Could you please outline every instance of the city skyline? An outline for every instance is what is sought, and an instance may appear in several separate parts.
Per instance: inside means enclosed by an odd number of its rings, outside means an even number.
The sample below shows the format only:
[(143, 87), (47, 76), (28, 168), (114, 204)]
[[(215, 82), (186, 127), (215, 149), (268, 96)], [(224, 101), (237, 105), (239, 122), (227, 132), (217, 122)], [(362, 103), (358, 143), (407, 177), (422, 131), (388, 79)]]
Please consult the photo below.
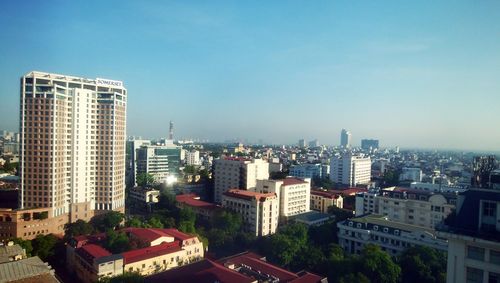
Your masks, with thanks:
[(138, 3), (99, 3), (99, 9), (95, 9), (96, 2), (74, 3), (2, 3), (0, 11), (0, 37), (5, 44), (0, 47), (0, 95), (0, 129), (19, 131), (19, 80), (22, 75), (33, 70), (93, 78), (98, 77), (126, 81), (129, 92), (127, 135), (168, 137), (170, 119), (175, 123), (175, 136), (223, 141), (236, 138), (290, 144), (304, 137), (307, 141), (317, 138), (321, 144), (338, 145), (341, 128), (351, 130), (353, 145), (358, 146), (363, 138), (379, 139), (382, 147), (462, 149), (500, 151), (500, 132), (494, 130), (500, 115), (495, 106), (500, 105), (500, 82), (496, 79), (500, 62), (499, 49), (500, 3), (491, 1), (475, 3), (465, 1), (453, 2), (453, 10), (448, 1), (436, 3), (420, 1), (416, 3), (340, 3), (321, 2), (305, 6), (299, 2), (269, 3), (265, 5), (220, 2), (213, 4), (173, 3), (144, 6)]

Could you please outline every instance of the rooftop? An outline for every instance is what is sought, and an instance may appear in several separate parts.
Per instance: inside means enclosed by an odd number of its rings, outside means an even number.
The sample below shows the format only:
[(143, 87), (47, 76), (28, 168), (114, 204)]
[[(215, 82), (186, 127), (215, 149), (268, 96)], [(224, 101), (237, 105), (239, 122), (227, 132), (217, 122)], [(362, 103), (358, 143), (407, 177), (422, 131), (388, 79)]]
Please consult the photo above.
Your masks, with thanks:
[(224, 195), (231, 197), (250, 200), (255, 199), (261, 201), (266, 198), (271, 197), (276, 197), (276, 193), (261, 193), (245, 190), (236, 189), (232, 189), (224, 193)]
[(9, 246), (8, 245), (0, 246), (0, 263), (3, 263), (8, 262), (13, 260), (13, 257), (20, 255), (23, 257), (27, 257), (25, 251), (20, 245), (16, 244), (15, 245)]
[(305, 184), (309, 183), (305, 181), (305, 180), (297, 178), (290, 178), (290, 177), (280, 180), (283, 181), (283, 185), (287, 186), (292, 185)]
[(433, 234), (435, 231), (432, 229), (418, 226), (389, 220), (386, 216), (374, 214), (368, 214), (362, 216), (348, 219), (343, 222), (345, 224), (351, 221), (359, 223), (367, 223), (396, 229), (404, 231), (413, 232), (422, 232), (424, 231)]
[[(26, 279), (45, 274), (52, 274), (52, 272), (48, 265), (41, 260), (40, 258), (35, 256), (29, 258), (11, 262), (0, 264), (0, 283), (13, 281), (18, 282), (29, 282), (27, 281), (20, 281)], [(39, 283), (44, 282), (55, 282), (53, 281), (39, 281)]]
[(199, 200), (199, 196), (195, 194), (185, 194), (181, 195), (177, 195), (176, 197), (176, 201), (180, 203), (183, 203), (189, 206), (201, 208), (212, 209), (219, 209), (221, 208), (217, 205), (212, 203)]
[(330, 191), (314, 190), (313, 188), (311, 191), (311, 195), (312, 194), (320, 196), (327, 198), (336, 199), (340, 197), (340, 194)]
[(124, 264), (127, 264), (140, 261), (159, 256), (176, 252), (181, 250), (181, 246), (179, 241), (175, 241), (170, 243), (164, 242), (159, 245), (154, 246), (130, 251), (122, 253), (124, 260)]

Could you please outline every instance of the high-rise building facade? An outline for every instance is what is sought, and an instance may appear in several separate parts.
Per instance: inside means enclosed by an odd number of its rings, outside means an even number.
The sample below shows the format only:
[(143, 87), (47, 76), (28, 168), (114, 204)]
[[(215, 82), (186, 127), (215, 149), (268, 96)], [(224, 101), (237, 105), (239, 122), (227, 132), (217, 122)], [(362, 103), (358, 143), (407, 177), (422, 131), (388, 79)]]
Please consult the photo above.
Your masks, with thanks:
[(20, 202), (22, 209), (39, 208), (48, 208), (48, 218), (62, 216), (61, 225), (81, 219), (89, 220), (94, 214), (111, 210), (124, 211), (126, 114), (127, 92), (122, 82), (104, 79), (90, 79), (32, 71), (21, 78), (21, 105), (20, 110), (21, 154), (20, 163), (22, 194)]
[(350, 131), (346, 130), (347, 129), (342, 129), (341, 134), (340, 143), (341, 147), (348, 148), (350, 148), (351, 144), (351, 135)]
[(353, 155), (348, 154), (342, 157), (333, 157), (331, 161), (330, 172), (330, 178), (333, 182), (350, 186), (363, 185), (369, 184), (371, 179), (371, 161), (370, 157), (365, 157)]
[(146, 173), (152, 175), (157, 183), (171, 183), (176, 182), (179, 171), (180, 164), (181, 146), (170, 145), (144, 145), (137, 149), (137, 163), (135, 167), (137, 171), (136, 171), (135, 175)]

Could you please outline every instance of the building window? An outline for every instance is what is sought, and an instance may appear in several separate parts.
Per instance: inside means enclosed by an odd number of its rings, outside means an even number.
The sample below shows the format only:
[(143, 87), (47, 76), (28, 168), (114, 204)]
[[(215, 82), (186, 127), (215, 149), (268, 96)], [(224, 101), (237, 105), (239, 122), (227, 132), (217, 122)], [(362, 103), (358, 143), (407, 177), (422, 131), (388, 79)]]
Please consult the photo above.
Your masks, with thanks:
[(500, 251), (498, 251), (490, 250), (490, 262), (497, 265), (500, 265)]
[(488, 283), (500, 283), (500, 275), (499, 273), (489, 272), (488, 279)]
[(474, 268), (467, 267), (466, 278), (466, 282), (469, 283), (482, 283), (483, 281), (483, 270), (478, 269)]
[(477, 260), (484, 261), (484, 255), (485, 251), (484, 248), (482, 248), (471, 246), (467, 246), (467, 258)]
[(494, 217), (496, 216), (496, 203), (494, 202), (483, 202), (483, 216), (487, 216)]

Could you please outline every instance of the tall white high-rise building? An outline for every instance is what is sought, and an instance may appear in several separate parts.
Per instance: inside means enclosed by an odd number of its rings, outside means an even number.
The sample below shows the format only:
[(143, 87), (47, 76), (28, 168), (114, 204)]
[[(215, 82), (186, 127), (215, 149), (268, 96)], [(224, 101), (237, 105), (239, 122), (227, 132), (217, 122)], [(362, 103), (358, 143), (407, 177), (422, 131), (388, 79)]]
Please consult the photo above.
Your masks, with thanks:
[(21, 184), (22, 188), (21, 207), (26, 209), (36, 207), (49, 209), (48, 217), (70, 216), (65, 222), (73, 222), (79, 219), (89, 220), (96, 213), (109, 210), (124, 211), (125, 175), (125, 155), (127, 91), (121, 81), (102, 79), (90, 79), (32, 71), (21, 78), (20, 130), (21, 134)]
[(342, 129), (341, 134), (340, 143), (341, 147), (348, 148), (352, 147), (351, 146), (351, 135), (350, 131), (346, 130), (347, 129)]
[(243, 189), (247, 190), (255, 188), (258, 179), (269, 179), (269, 163), (261, 159), (253, 159), (253, 160), (242, 158), (227, 157), (222, 159), (218, 159), (214, 161), (214, 201), (221, 204), (223, 193), (231, 189)]
[(331, 161), (330, 172), (330, 180), (336, 183), (350, 186), (363, 185), (369, 184), (371, 179), (371, 161), (370, 157), (365, 157), (348, 154), (347, 155), (340, 157), (341, 156), (333, 157)]
[(200, 165), (200, 160), (199, 151), (195, 150), (191, 151), (186, 151), (185, 155), (186, 163), (187, 165), (191, 166), (196, 165)]

